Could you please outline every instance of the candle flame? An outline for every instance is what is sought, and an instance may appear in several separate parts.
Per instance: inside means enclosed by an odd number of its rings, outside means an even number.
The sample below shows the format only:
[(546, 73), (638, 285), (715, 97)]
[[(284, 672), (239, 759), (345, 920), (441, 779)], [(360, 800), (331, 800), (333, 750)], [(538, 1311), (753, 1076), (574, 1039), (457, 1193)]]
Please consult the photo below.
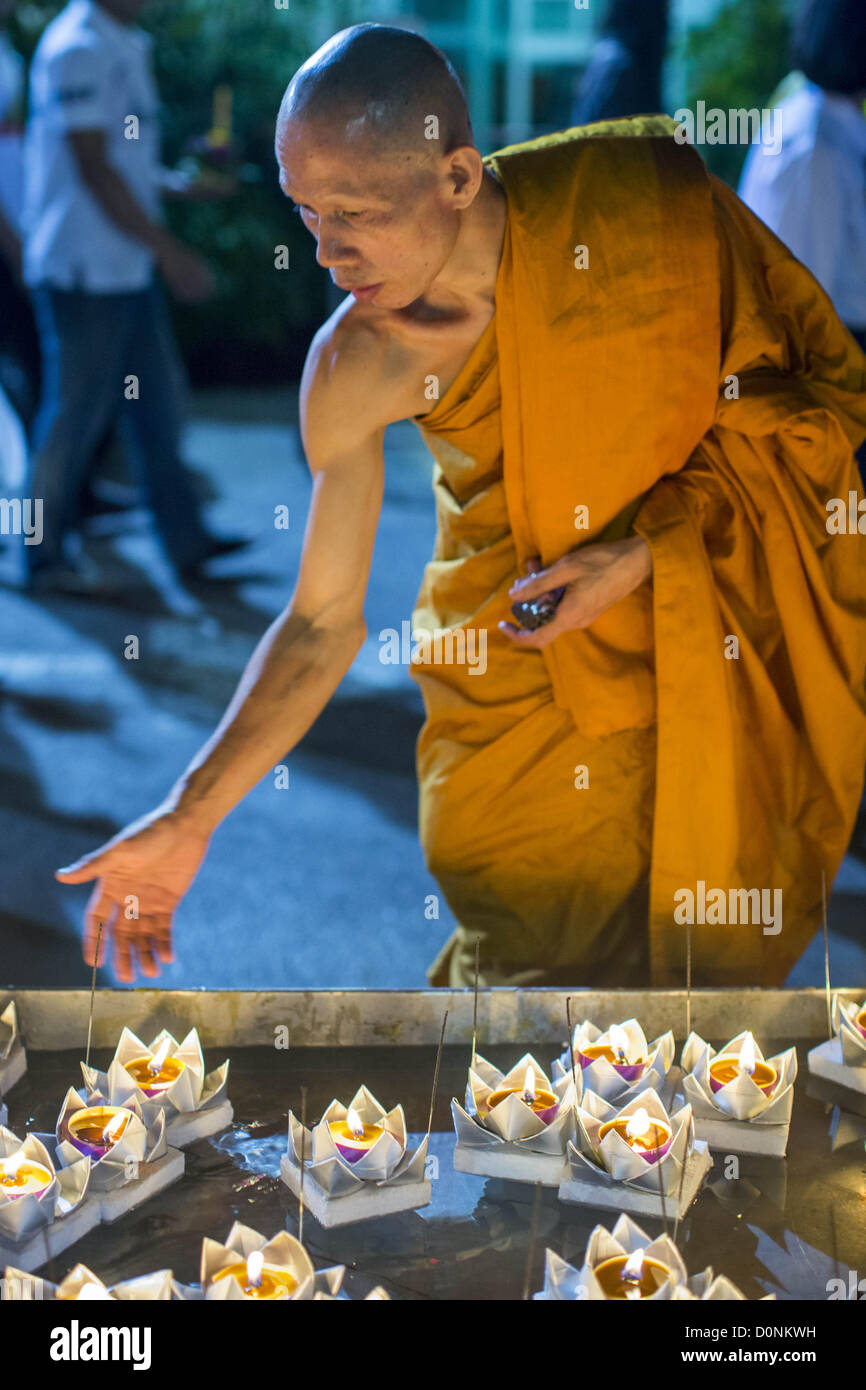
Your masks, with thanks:
[(756, 1068), (756, 1053), (754, 1041), (751, 1033), (747, 1033), (740, 1050), (739, 1059), (739, 1066), (741, 1071), (749, 1074), (753, 1074)]
[(162, 1069), (168, 1055), (170, 1043), (168, 1039), (165, 1039), (158, 1049), (152, 1056), (148, 1063), (148, 1071), (154, 1075), (158, 1075)]
[(648, 1132), (650, 1128), (650, 1117), (648, 1111), (641, 1106), (629, 1119), (626, 1126), (626, 1133), (628, 1138), (637, 1138), (645, 1136)]
[(24, 1163), (24, 1156), (20, 1153), (12, 1158), (6, 1159), (0, 1167), (0, 1172), (4, 1178), (11, 1179), (15, 1179)]
[(642, 1279), (645, 1252), (645, 1248), (637, 1248), (627, 1259), (622, 1269), (620, 1277), (622, 1281), (638, 1282)]
[(75, 1301), (101, 1301), (110, 1300), (111, 1296), (105, 1287), (92, 1281), (88, 1281), (81, 1286), (75, 1297)]
[(108, 1142), (115, 1138), (121, 1128), (124, 1124), (128, 1113), (122, 1110), (118, 1110), (109, 1120), (103, 1129), (101, 1138), (105, 1141)]
[(530, 1103), (536, 1099), (536, 1081), (534, 1069), (530, 1064), (527, 1069), (522, 1098), (525, 1102)]
[(362, 1138), (364, 1134), (364, 1123), (356, 1110), (349, 1108), (346, 1119), (346, 1124), (356, 1138)]
[(628, 1036), (624, 1029), (619, 1025), (612, 1025), (609, 1031), (609, 1036), (610, 1044), (614, 1051), (623, 1059), (625, 1059), (629, 1044)]
[(254, 1251), (247, 1257), (246, 1264), (246, 1277), (248, 1286), (253, 1287), (260, 1287), (262, 1280), (262, 1274), (264, 1266), (264, 1257), (261, 1251)]

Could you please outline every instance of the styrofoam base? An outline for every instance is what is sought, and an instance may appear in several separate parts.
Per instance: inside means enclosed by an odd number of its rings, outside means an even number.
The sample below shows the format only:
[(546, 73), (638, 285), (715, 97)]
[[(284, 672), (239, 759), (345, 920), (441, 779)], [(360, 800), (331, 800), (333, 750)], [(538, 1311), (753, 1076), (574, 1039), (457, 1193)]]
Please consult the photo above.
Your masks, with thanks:
[(453, 1160), (455, 1170), (487, 1177), (498, 1178), (556, 1187), (568, 1176), (568, 1164), (565, 1154), (547, 1154), (529, 1151), (515, 1151), (515, 1146), (504, 1144), (497, 1146), (474, 1147), (457, 1142), (454, 1147)]
[(713, 1150), (722, 1152), (775, 1157), (782, 1157), (786, 1154), (789, 1124), (759, 1124), (742, 1121), (694, 1117), (694, 1131), (697, 1138), (706, 1141)]
[[(569, 1177), (560, 1184), (558, 1197), (565, 1202), (662, 1218), (677, 1216), (677, 1193), (665, 1198), (663, 1205), (661, 1194), (633, 1188), (623, 1183), (605, 1183), (579, 1174), (577, 1170), (570, 1170)], [(687, 1161), (679, 1201), (679, 1218), (683, 1217), (696, 1197), (712, 1164), (709, 1146), (695, 1139), (694, 1148)]]
[[(364, 1188), (337, 1198), (330, 1198), (311, 1177), (308, 1169), (304, 1175), (304, 1207), (324, 1228), (332, 1228), (427, 1206), (431, 1199), (431, 1182), (424, 1180), (387, 1185), (365, 1184)], [(280, 1165), (281, 1178), (297, 1198), (300, 1192), (300, 1169), (283, 1154)]]
[(866, 1116), (866, 1096), (858, 1090), (825, 1079), (812, 1073), (806, 1073), (806, 1095), (827, 1105), (838, 1106), (840, 1110), (858, 1116)]
[(0, 1276), (8, 1264), (29, 1273), (58, 1256), (97, 1227), (101, 1219), (99, 1198), (86, 1197), (76, 1210), (41, 1229), (20, 1243), (9, 1242), (0, 1234)]
[(167, 1153), (155, 1162), (140, 1164), (138, 1177), (111, 1191), (96, 1195), (92, 1200), (98, 1202), (101, 1220), (107, 1223), (113, 1223), (148, 1199), (182, 1177), (185, 1167), (185, 1158), (182, 1152), (170, 1147)]
[(219, 1103), (196, 1112), (176, 1113), (170, 1121), (166, 1111), (166, 1140), (174, 1149), (181, 1149), (192, 1143), (228, 1128), (233, 1120), (233, 1108), (230, 1101), (226, 1099)]
[(27, 1071), (27, 1057), (25, 1048), (20, 1045), (13, 1049), (9, 1057), (4, 1061), (0, 1063), (0, 1096), (5, 1095), (21, 1078)]
[(810, 1050), (807, 1056), (808, 1071), (813, 1075), (866, 1097), (866, 1067), (861, 1068), (849, 1066), (844, 1063), (841, 1040), (836, 1036)]

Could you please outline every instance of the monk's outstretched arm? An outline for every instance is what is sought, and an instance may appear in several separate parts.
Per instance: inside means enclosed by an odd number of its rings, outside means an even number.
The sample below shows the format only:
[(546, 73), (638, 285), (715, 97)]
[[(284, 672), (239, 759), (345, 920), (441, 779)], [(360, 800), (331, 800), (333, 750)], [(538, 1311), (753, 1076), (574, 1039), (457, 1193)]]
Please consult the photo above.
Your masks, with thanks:
[[(363, 605), (383, 493), (383, 426), (369, 416), (369, 383), (342, 358), (330, 334), (322, 332), (314, 343), (302, 382), (302, 436), (314, 483), (298, 578), (291, 600), (257, 645), (219, 727), (182, 774), (161, 805), (114, 836), (108, 843), (56, 874), (63, 883), (97, 880), (86, 911), (84, 959), (93, 962), (98, 923), (114, 936), (116, 973), (124, 981), (134, 979), (134, 949), (143, 975), (157, 976), (160, 962), (171, 961), (171, 914), (197, 873), (215, 827), (271, 767), (295, 747), (327, 703), (364, 641)], [(135, 915), (126, 916), (131, 902)]]

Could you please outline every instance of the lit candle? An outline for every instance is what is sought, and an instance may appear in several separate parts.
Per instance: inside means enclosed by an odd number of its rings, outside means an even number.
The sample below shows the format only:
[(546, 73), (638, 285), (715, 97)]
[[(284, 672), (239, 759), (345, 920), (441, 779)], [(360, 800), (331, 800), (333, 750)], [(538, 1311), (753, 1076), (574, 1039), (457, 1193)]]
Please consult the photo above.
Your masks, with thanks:
[(855, 1020), (856, 1026), (863, 1036), (866, 1037), (866, 1003), (857, 1014)]
[(345, 1120), (329, 1121), (329, 1130), (339, 1152), (350, 1163), (358, 1162), (373, 1146), (385, 1131), (381, 1124), (365, 1124), (355, 1110), (350, 1107)]
[(8, 1197), (15, 1198), (25, 1195), (40, 1195), (53, 1182), (53, 1174), (41, 1164), (26, 1158), (21, 1154), (12, 1159), (8, 1159), (0, 1165), (0, 1193)]
[(594, 1274), (607, 1299), (634, 1301), (650, 1297), (663, 1285), (670, 1275), (668, 1267), (658, 1260), (647, 1258), (644, 1249), (638, 1249), (628, 1256), (615, 1256), (604, 1261), (595, 1268)]
[(213, 1276), (214, 1281), (232, 1276), (236, 1278), (242, 1289), (244, 1296), (252, 1299), (269, 1300), (289, 1298), (298, 1286), (298, 1282), (289, 1271), (265, 1265), (261, 1251), (254, 1251), (246, 1260), (225, 1267)]
[(629, 1061), (627, 1056), (628, 1046), (628, 1035), (620, 1025), (612, 1025), (608, 1034), (610, 1041), (606, 1043), (585, 1044), (577, 1051), (581, 1067), (585, 1068), (601, 1057), (608, 1061), (623, 1079), (630, 1082), (637, 1080), (646, 1069), (647, 1060), (640, 1058)]
[(559, 1102), (554, 1093), (542, 1088), (536, 1088), (534, 1070), (530, 1065), (527, 1069), (524, 1086), (501, 1088), (494, 1091), (487, 1097), (486, 1104), (490, 1110), (511, 1094), (518, 1094), (544, 1124), (550, 1124), (557, 1114)]
[(83, 1153), (97, 1159), (102, 1158), (122, 1137), (132, 1117), (132, 1112), (121, 1107), (109, 1106), (95, 1106), (76, 1111), (68, 1118), (69, 1141)]
[(647, 1110), (641, 1107), (630, 1116), (617, 1118), (602, 1125), (598, 1131), (599, 1142), (611, 1131), (617, 1132), (633, 1150), (650, 1163), (658, 1161), (669, 1149), (672, 1139), (672, 1131), (666, 1124), (658, 1120), (652, 1121)]
[(721, 1055), (712, 1060), (709, 1067), (710, 1085), (713, 1092), (717, 1092), (724, 1086), (744, 1074), (750, 1075), (757, 1086), (768, 1095), (777, 1083), (777, 1074), (774, 1068), (768, 1063), (757, 1061), (752, 1033), (747, 1033), (738, 1056), (734, 1055)]
[(159, 1095), (170, 1087), (178, 1078), (185, 1068), (183, 1061), (168, 1055), (170, 1041), (166, 1038), (153, 1056), (135, 1058), (124, 1064), (127, 1071), (149, 1098)]

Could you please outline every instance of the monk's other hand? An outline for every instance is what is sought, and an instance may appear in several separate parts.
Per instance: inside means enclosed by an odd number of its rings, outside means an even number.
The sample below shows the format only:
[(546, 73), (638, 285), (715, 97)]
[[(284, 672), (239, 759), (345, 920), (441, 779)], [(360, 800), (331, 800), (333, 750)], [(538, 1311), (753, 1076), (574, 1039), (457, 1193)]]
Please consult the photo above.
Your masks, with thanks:
[(161, 964), (172, 962), (172, 914), (193, 880), (208, 848), (209, 834), (171, 810), (159, 808), (122, 830), (104, 845), (54, 874), (60, 882), (72, 884), (96, 881), (86, 908), (83, 938), (83, 959), (93, 966), (99, 925), (103, 923), (98, 964), (106, 962), (109, 939), (113, 942), (113, 964), (118, 980), (127, 984), (135, 979), (136, 964), (142, 976), (153, 978), (159, 975)]
[(545, 647), (564, 632), (589, 626), (604, 612), (630, 593), (652, 575), (651, 547), (640, 536), (633, 536), (620, 541), (590, 544), (566, 555), (546, 568), (540, 568), (537, 561), (527, 561), (528, 575), (511, 585), (509, 596), (515, 603), (536, 600), (558, 589), (564, 589), (553, 619), (535, 629), (529, 629), (510, 622), (500, 621), (498, 627), (514, 644), (538, 649)]

